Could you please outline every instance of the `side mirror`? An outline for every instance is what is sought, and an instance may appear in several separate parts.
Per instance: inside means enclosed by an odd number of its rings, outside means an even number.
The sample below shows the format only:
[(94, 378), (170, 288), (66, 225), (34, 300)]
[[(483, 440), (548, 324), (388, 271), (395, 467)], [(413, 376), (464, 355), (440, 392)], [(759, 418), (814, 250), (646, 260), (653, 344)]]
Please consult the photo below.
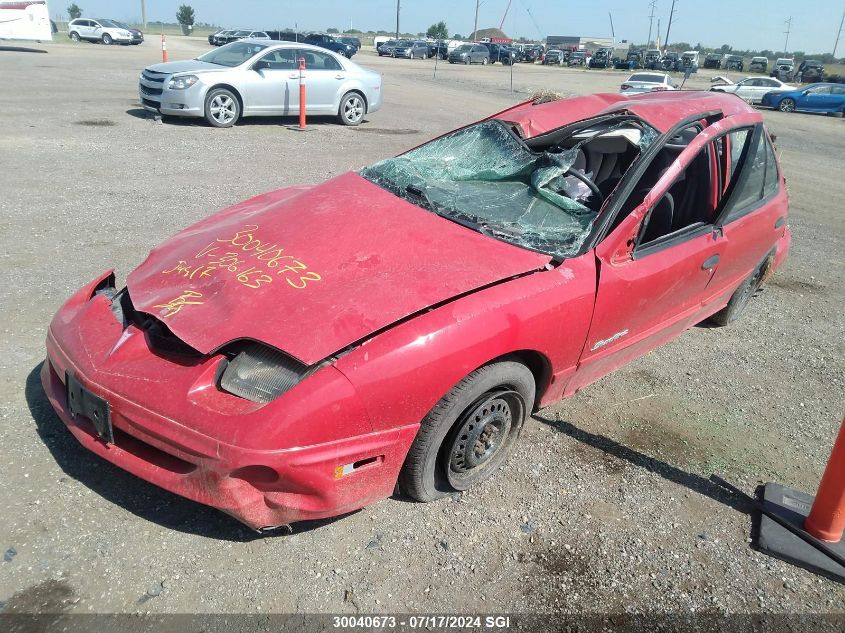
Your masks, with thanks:
[(252, 68), (254, 71), (265, 70), (270, 69), (270, 62), (266, 60), (258, 60), (253, 66)]

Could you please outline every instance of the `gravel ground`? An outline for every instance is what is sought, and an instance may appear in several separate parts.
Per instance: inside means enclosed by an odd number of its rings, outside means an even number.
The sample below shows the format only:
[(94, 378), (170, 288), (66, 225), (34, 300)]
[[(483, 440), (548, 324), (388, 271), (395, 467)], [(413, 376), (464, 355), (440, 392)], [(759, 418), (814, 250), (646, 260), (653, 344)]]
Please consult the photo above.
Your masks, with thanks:
[[(319, 181), (398, 152), (519, 101), (541, 87), (571, 94), (617, 90), (624, 73), (516, 66), (512, 94), (509, 68), (438, 65), (436, 81), (433, 61), (400, 61), (362, 54), (356, 61), (385, 73), (386, 106), (358, 130), (316, 120), (304, 134), (289, 131), (292, 120), (249, 120), (227, 131), (194, 122), (155, 123), (138, 106), (136, 87), (139, 70), (159, 57), (156, 41), (129, 48), (63, 43), (44, 45), (46, 53), (0, 50), (1, 104), (6, 120), (0, 135), (3, 208), (0, 223), (3, 323), (0, 339), (0, 439), (7, 457), (1, 462), (0, 602), (5, 612), (130, 613), (402, 612), (673, 613), (801, 613), (845, 611), (845, 587), (751, 550), (749, 511), (706, 480), (714, 472), (750, 491), (762, 481), (776, 481), (812, 492), (817, 485), (845, 406), (845, 363), (842, 201), (845, 197), (845, 121), (839, 118), (766, 112), (789, 183), (794, 244), (791, 258), (735, 325), (723, 329), (700, 327), (531, 419), (515, 454), (494, 479), (463, 495), (427, 505), (395, 497), (340, 519), (298, 526), (291, 536), (259, 537), (215, 510), (175, 497), (96, 459), (78, 446), (48, 407), (37, 380), (46, 328), (57, 308), (74, 290), (110, 266), (121, 279), (165, 236), (229, 204), (277, 187)], [(186, 38), (169, 38), (170, 59), (192, 57), (204, 47)], [(710, 75), (701, 72), (687, 86), (707, 87)]]

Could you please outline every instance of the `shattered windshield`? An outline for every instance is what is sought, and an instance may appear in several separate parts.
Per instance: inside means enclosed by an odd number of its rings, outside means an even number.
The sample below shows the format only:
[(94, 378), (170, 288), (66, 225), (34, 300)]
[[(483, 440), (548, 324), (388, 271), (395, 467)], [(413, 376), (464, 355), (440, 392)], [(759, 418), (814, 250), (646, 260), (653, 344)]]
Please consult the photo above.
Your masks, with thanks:
[(542, 151), (532, 151), (502, 122), (490, 120), (464, 128), (397, 157), (385, 160), (363, 169), (360, 173), (366, 179), (400, 197), (449, 219), (506, 242), (562, 258), (577, 254), (588, 234), (604, 200), (645, 145), (639, 144), (653, 141), (657, 132), (628, 120), (615, 126), (583, 131), (556, 141)]

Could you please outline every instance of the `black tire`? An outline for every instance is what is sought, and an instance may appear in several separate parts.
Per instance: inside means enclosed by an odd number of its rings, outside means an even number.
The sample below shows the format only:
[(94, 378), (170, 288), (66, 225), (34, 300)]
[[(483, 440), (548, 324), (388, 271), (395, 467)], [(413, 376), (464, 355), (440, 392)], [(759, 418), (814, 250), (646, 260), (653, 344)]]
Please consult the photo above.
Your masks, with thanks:
[(482, 65), (487, 65), (489, 61), (490, 60), (486, 57), (482, 57), (482, 62), (481, 60)]
[(225, 88), (214, 88), (208, 92), (205, 101), (204, 116), (208, 123), (214, 127), (223, 128), (227, 128), (233, 126), (240, 119), (241, 109), (240, 103), (236, 95), (231, 91)]
[(70, 35), (70, 39), (74, 42), (78, 42), (80, 41), (80, 37), (78, 33), (76, 32), (71, 32)]
[(731, 297), (726, 307), (712, 316), (711, 321), (717, 325), (724, 327), (737, 320), (750, 302), (751, 299), (763, 284), (766, 273), (770, 265), (770, 257), (763, 262), (752, 273), (737, 289)]
[(358, 92), (348, 92), (341, 100), (339, 105), (338, 116), (341, 123), (347, 126), (358, 126), (364, 119), (367, 107), (365, 98)]
[(794, 112), (795, 110), (796, 104), (794, 100), (790, 98), (784, 98), (779, 102), (778, 106), (778, 110), (782, 112)]
[(108, 33), (104, 33), (102, 37), (102, 43), (105, 45), (110, 45), (114, 42), (112, 38)]
[[(454, 492), (467, 489), (490, 476), (504, 461), (512, 449), (533, 406), (536, 388), (532, 373), (522, 364), (513, 360), (503, 360), (482, 367), (472, 372), (451, 389), (435, 406), (422, 422), (418, 433), (408, 453), (399, 476), (399, 488), (406, 495), (422, 502), (432, 501)], [(472, 451), (465, 448), (472, 441)]]

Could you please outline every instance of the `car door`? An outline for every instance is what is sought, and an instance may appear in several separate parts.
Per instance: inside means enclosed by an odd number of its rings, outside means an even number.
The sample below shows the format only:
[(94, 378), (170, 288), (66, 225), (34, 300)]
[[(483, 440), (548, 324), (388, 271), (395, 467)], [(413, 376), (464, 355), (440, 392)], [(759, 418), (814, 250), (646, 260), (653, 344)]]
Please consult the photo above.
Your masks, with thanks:
[(88, 37), (91, 39), (100, 39), (103, 33), (103, 29), (102, 25), (98, 22), (94, 20), (89, 20), (89, 24)]
[(80, 25), (78, 31), (81, 38), (86, 39), (95, 39), (94, 30), (94, 22), (90, 20), (81, 20), (76, 24)]
[(821, 111), (826, 110), (830, 107), (831, 101), (831, 90), (830, 86), (824, 85), (819, 85), (807, 89), (801, 93), (796, 101), (798, 109), (813, 111)]
[(759, 84), (759, 79), (754, 78), (745, 80), (738, 83), (734, 93), (741, 98), (746, 100), (754, 98), (755, 89)]
[(347, 75), (341, 64), (331, 53), (304, 49), (298, 53), (306, 59), (306, 68), (307, 112), (322, 113), (334, 113), (340, 98), (339, 92)]
[[(641, 201), (632, 198), (623, 208), (632, 208), (595, 249), (599, 270), (596, 300), (590, 331), (575, 375), (565, 389), (569, 394), (676, 336), (705, 317), (711, 308), (707, 300), (715, 294), (714, 281), (727, 248), (727, 238), (716, 223), (725, 186), (719, 161), (723, 159), (714, 140), (729, 133), (735, 126), (724, 121), (712, 125), (697, 135), (674, 161), (667, 148), (657, 154), (634, 191), (647, 191)], [(648, 179), (648, 174), (653, 171), (656, 182)], [(736, 170), (745, 158), (740, 154)], [(669, 167), (662, 168), (661, 161)]]
[(758, 78), (754, 87), (752, 95), (753, 103), (760, 103), (764, 94), (780, 88), (782, 84), (780, 82), (773, 79), (765, 78)]
[(836, 85), (831, 87), (831, 102), (832, 112), (837, 110), (845, 114), (845, 85)]
[(782, 234), (787, 215), (788, 203), (782, 177), (779, 172), (772, 144), (763, 126), (759, 124), (755, 126), (736, 129), (725, 138), (729, 141), (733, 185), (727, 189), (717, 224), (726, 239), (726, 248), (714, 277), (707, 302), (726, 303), (732, 293), (767, 257)]
[(292, 48), (281, 48), (269, 52), (262, 56), (246, 71), (245, 86), (248, 97), (244, 105), (245, 112), (261, 115), (280, 115), (299, 114), (299, 74), (297, 56), (297, 50)]

